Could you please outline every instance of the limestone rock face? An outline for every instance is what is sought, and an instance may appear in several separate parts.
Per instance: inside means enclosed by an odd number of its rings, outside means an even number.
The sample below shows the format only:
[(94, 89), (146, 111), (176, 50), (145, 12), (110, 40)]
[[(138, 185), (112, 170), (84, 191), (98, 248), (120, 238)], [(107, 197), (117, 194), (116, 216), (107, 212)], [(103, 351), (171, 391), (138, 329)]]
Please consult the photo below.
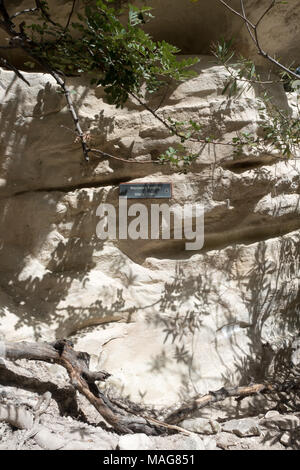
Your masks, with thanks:
[[(235, 160), (231, 147), (225, 145), (203, 146), (196, 161), (186, 174), (151, 161), (177, 141), (158, 120), (131, 100), (123, 110), (108, 106), (100, 88), (94, 89), (86, 78), (71, 78), (69, 84), (85, 130), (90, 133), (93, 145), (123, 160), (93, 157), (88, 165), (83, 163), (80, 149), (72, 132), (73, 126), (64, 100), (47, 74), (26, 74), (30, 88), (19, 82), (11, 72), (1, 71), (0, 80), (1, 105), (0, 234), (0, 334), (9, 340), (44, 339), (72, 336), (77, 348), (91, 353), (93, 368), (106, 368), (112, 375), (108, 384), (132, 399), (158, 405), (169, 405), (188, 395), (214, 390), (226, 384), (263, 378), (272, 362), (274, 353), (290, 340), (299, 326), (299, 282), (300, 222), (299, 215), (300, 159), (290, 162), (265, 155), (245, 154)], [(202, 203), (205, 211), (205, 242), (202, 251), (185, 250), (185, 240), (100, 240), (95, 233), (99, 218), (95, 212), (103, 201), (119, 208), (118, 187), (120, 182), (173, 182), (173, 195), (169, 202), (173, 210)], [(245, 91), (233, 101), (222, 94), (226, 70), (216, 65), (211, 56), (200, 56), (195, 78), (170, 88), (166, 96), (159, 94), (147, 102), (155, 108), (161, 102), (160, 115), (178, 120), (193, 119), (202, 122), (204, 135), (214, 135), (227, 141), (239, 131), (256, 131), (259, 123), (257, 95), (254, 90)], [(273, 90), (277, 100), (288, 107), (284, 91), (279, 87)], [(154, 200), (144, 200), (147, 209)]]

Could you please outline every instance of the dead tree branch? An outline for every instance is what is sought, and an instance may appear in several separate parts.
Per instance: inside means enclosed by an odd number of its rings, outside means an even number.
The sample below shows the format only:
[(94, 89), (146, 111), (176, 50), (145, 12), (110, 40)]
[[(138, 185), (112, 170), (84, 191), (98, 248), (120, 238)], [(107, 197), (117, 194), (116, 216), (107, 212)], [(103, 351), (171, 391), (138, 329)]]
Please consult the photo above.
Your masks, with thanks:
[(30, 84), (25, 78), (23, 74), (12, 64), (7, 61), (9, 60), (0, 57), (0, 65), (5, 69), (14, 71), (18, 78), (19, 78), (23, 81), (29, 86), (30, 86)]
[(80, 393), (85, 396), (105, 420), (108, 423), (118, 432), (125, 433), (143, 432), (149, 435), (155, 435), (162, 434), (166, 428), (171, 428), (167, 423), (161, 423), (155, 420), (137, 415), (133, 412), (126, 412), (120, 407), (113, 403), (101, 392), (96, 384), (99, 381), (104, 381), (111, 375), (104, 371), (94, 372), (89, 370), (89, 354), (75, 351), (71, 342), (64, 340), (60, 340), (54, 343), (30, 343), (26, 342), (16, 343), (11, 343), (5, 342), (3, 346), (5, 359), (14, 361), (20, 359), (35, 360), (58, 364), (64, 367), (67, 371), (71, 382), (74, 388)]
[(21, 11), (17, 12), (14, 14), (10, 16), (10, 20), (12, 20), (21, 15), (25, 14), (29, 14), (36, 13), (38, 12), (38, 8), (27, 8), (29, 9), (25, 9)]
[[(67, 340), (59, 340), (54, 343), (30, 343), (26, 342), (14, 343), (5, 342), (1, 343), (4, 359), (12, 361), (23, 359), (59, 364), (67, 370), (72, 386), (88, 400), (105, 420), (118, 432), (125, 433), (143, 432), (148, 435), (158, 435), (168, 432), (178, 432), (189, 433), (177, 425), (186, 418), (190, 417), (198, 410), (215, 403), (223, 401), (229, 397), (235, 397), (239, 400), (252, 395), (294, 390), (299, 389), (299, 381), (275, 385), (267, 384), (254, 384), (249, 386), (221, 389), (196, 398), (169, 414), (163, 423), (155, 418), (143, 415), (141, 411), (134, 411), (136, 405), (125, 406), (117, 401), (109, 399), (98, 387), (96, 382), (105, 380), (111, 375), (104, 371), (93, 372), (89, 370), (90, 357), (88, 353), (75, 351), (71, 342)], [(18, 383), (17, 387), (22, 387), (22, 383)], [(5, 361), (1, 368), (5, 367)]]
[(66, 32), (70, 24), (71, 19), (73, 15), (76, 3), (77, 0), (73, 0), (72, 6), (67, 20), (66, 24), (64, 28), (64, 33)]
[(173, 412), (166, 417), (165, 421), (173, 424), (178, 423), (187, 418), (191, 416), (195, 411), (205, 407), (214, 403), (223, 401), (229, 397), (235, 397), (242, 398), (264, 392), (269, 392), (273, 391), (272, 385), (258, 384), (253, 385), (244, 387), (237, 387), (228, 389), (222, 388), (214, 392), (211, 391), (207, 394), (196, 398), (186, 404)]
[(174, 424), (178, 423), (191, 416), (198, 410), (218, 402), (221, 402), (230, 397), (235, 397), (238, 401), (249, 396), (260, 394), (267, 394), (285, 391), (286, 392), (299, 390), (300, 386), (299, 380), (292, 383), (274, 384), (255, 384), (247, 386), (228, 388), (227, 389), (223, 387), (216, 391), (209, 391), (208, 394), (195, 398), (178, 409), (169, 414), (165, 419), (166, 422)]

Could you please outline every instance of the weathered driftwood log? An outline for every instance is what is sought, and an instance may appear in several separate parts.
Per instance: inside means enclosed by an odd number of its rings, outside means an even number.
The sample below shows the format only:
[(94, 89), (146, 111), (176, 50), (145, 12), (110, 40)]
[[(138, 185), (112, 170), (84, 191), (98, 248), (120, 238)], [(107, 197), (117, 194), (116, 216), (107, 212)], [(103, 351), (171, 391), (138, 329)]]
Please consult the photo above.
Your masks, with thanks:
[(16, 343), (2, 342), (2, 353), (5, 358), (12, 361), (22, 359), (41, 361), (58, 364), (64, 367), (67, 371), (72, 384), (96, 409), (105, 420), (117, 431), (123, 433), (127, 433), (142, 432), (148, 435), (157, 435), (162, 433), (171, 428), (180, 429), (155, 420), (151, 418), (139, 416), (133, 412), (126, 411), (117, 405), (116, 402), (112, 403), (99, 389), (95, 382), (100, 381), (104, 381), (111, 375), (104, 371), (94, 372), (89, 370), (90, 355), (84, 352), (78, 352), (73, 349), (73, 344), (67, 340), (60, 340), (54, 343), (34, 343), (24, 342)]
[[(53, 343), (36, 343), (22, 342), (18, 343), (0, 342), (0, 350), (2, 357), (12, 361), (23, 359), (56, 363), (62, 366), (67, 370), (71, 383), (75, 389), (87, 398), (105, 420), (117, 431), (121, 433), (129, 433), (142, 432), (148, 435), (157, 435), (172, 431), (190, 433), (176, 425), (186, 418), (191, 416), (198, 410), (213, 403), (220, 402), (229, 397), (235, 397), (239, 400), (255, 394), (288, 391), (291, 387), (299, 389), (299, 381), (279, 385), (259, 384), (218, 390), (195, 398), (178, 409), (169, 414), (164, 422), (158, 420), (151, 417), (145, 416), (131, 408), (108, 398), (97, 386), (96, 382), (105, 380), (111, 375), (104, 371), (94, 372), (89, 370), (90, 357), (88, 353), (75, 351), (71, 342), (67, 340), (60, 340)], [(0, 372), (5, 368), (5, 364), (1, 365)], [(19, 382), (17, 386), (22, 387)]]
[(76, 389), (70, 384), (65, 384), (60, 386), (49, 380), (43, 380), (36, 376), (35, 376), (33, 372), (12, 361), (1, 361), (1, 355), (3, 358), (3, 354), (1, 351), (1, 341), (0, 344), (0, 385), (18, 388), (40, 395), (40, 396), (47, 392), (50, 392), (54, 401), (56, 401), (59, 410), (62, 415), (68, 415), (77, 418), (84, 418), (78, 406), (78, 402), (76, 396)]

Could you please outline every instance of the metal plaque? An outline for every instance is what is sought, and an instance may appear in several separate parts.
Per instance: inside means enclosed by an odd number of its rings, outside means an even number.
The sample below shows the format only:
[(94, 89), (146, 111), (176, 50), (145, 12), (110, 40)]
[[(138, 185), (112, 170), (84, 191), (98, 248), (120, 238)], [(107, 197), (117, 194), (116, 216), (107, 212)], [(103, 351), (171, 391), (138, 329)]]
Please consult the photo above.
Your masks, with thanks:
[(149, 198), (172, 198), (172, 187), (171, 183), (124, 183), (119, 185), (119, 197), (122, 197), (130, 199)]

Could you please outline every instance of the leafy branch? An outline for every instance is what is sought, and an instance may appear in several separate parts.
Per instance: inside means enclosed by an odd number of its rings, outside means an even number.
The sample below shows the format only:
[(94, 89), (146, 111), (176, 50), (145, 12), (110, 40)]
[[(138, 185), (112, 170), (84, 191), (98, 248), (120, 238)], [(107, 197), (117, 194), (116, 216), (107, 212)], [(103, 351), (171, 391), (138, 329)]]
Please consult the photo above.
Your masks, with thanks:
[[(193, 75), (189, 68), (198, 60), (190, 58), (179, 62), (176, 56), (178, 49), (164, 41), (156, 42), (140, 28), (141, 24), (151, 18), (150, 8), (144, 7), (140, 9), (133, 6), (129, 8), (128, 22), (126, 26), (122, 24), (115, 9), (109, 7), (109, 1), (99, 0), (92, 2), (85, 0), (84, 15), (78, 15), (78, 21), (71, 23), (75, 3), (74, 1), (65, 27), (52, 20), (47, 1), (36, 1), (36, 7), (29, 12), (37, 15), (38, 22), (27, 24), (25, 20), (20, 23), (18, 30), (13, 20), (23, 14), (28, 14), (28, 9), (9, 16), (4, 0), (0, 0), (0, 26), (10, 37), (9, 48), (19, 48), (26, 52), (32, 60), (31, 67), (37, 65), (53, 77), (65, 96), (68, 108), (73, 120), (76, 134), (81, 144), (84, 156), (87, 161), (91, 150), (87, 144), (78, 116), (65, 80), (65, 76), (86, 73), (92, 74), (91, 83), (103, 86), (109, 102), (117, 107), (122, 107), (128, 98), (129, 94), (139, 99), (141, 87), (145, 83), (148, 92), (153, 92), (163, 85), (166, 79), (183, 80)], [(23, 75), (12, 65), (6, 61), (5, 66), (13, 71), (28, 84)], [(73, 33), (79, 31), (79, 38), (75, 39)], [(162, 120), (153, 110), (153, 115)]]
[[(273, 112), (271, 119), (267, 118), (269, 125), (261, 125), (264, 134), (261, 139), (243, 133), (227, 143), (212, 136), (203, 137), (201, 125), (191, 120), (186, 122), (174, 122), (170, 119), (165, 119), (155, 110), (151, 109), (142, 97), (141, 90), (144, 83), (148, 93), (152, 93), (171, 80), (184, 80), (192, 76), (191, 66), (196, 63), (197, 59), (188, 59), (179, 61), (177, 57), (178, 49), (164, 41), (154, 41), (140, 26), (152, 19), (151, 8), (130, 6), (126, 26), (120, 20), (118, 11), (110, 6), (111, 0), (84, 1), (84, 14), (72, 21), (74, 15), (76, 0), (73, 0), (65, 26), (52, 20), (47, 1), (43, 0), (35, 0), (35, 7), (11, 14), (7, 10), (5, 0), (0, 0), (0, 27), (9, 35), (9, 44), (5, 49), (21, 48), (32, 60), (26, 64), (33, 68), (38, 67), (52, 76), (64, 94), (74, 125), (77, 140), (81, 145), (84, 158), (88, 161), (91, 153), (100, 157), (120, 158), (97, 149), (91, 149), (81, 126), (77, 111), (72, 100), (71, 93), (66, 84), (66, 77), (86, 73), (91, 75), (91, 83), (103, 87), (109, 103), (122, 108), (130, 95), (165, 126), (179, 141), (178, 145), (169, 148), (158, 158), (157, 163), (169, 163), (184, 171), (198, 156), (200, 152), (190, 153), (185, 146), (188, 141), (204, 145), (220, 145), (231, 146), (235, 154), (239, 153), (245, 145), (250, 147), (270, 145), (285, 155), (290, 155), (298, 145), (299, 126), (281, 111), (264, 102), (265, 108)], [(238, 91), (240, 83), (266, 85), (270, 84), (272, 80), (262, 80), (251, 60), (240, 57), (236, 65), (231, 64), (234, 57), (231, 43), (223, 40), (215, 45), (213, 52), (229, 73), (223, 92), (232, 96)], [(280, 68), (280, 82), (298, 78), (298, 71), (285, 66), (265, 52), (261, 47), (258, 29), (264, 18), (278, 2), (273, 1), (256, 22), (250, 21), (246, 13), (243, 0), (241, 0), (241, 11), (235, 10), (223, 0), (219, 0), (221, 4), (243, 20), (257, 48), (259, 54)], [(1, 58), (1, 65), (7, 69), (12, 70), (28, 85), (27, 80), (22, 72), (5, 58)], [(296, 79), (291, 86), (298, 91), (300, 82)], [(25, 19), (17, 27), (15, 20), (23, 15)], [(36, 16), (37, 21), (28, 23), (26, 18)], [(140, 163), (133, 160), (121, 159), (129, 163)]]

